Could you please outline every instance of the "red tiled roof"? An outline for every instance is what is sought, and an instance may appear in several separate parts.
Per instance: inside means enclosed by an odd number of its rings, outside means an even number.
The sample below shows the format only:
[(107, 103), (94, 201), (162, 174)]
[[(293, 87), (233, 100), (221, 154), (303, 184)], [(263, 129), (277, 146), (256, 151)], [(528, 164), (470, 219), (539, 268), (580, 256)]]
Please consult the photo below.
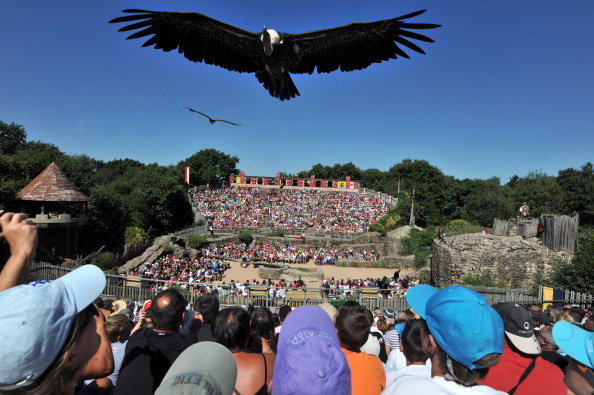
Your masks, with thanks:
[(16, 195), (16, 199), (35, 201), (54, 201), (79, 202), (90, 201), (90, 198), (78, 190), (74, 184), (68, 179), (57, 165), (52, 162), (49, 166)]

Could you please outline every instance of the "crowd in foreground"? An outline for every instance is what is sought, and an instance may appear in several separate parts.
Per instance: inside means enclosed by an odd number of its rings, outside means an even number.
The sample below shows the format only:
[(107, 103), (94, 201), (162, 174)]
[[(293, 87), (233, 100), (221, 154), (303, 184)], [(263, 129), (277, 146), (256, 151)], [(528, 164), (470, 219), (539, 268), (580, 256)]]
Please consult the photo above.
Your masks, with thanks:
[(401, 312), (369, 310), (354, 301), (346, 302), (338, 309), (327, 302), (319, 306), (281, 307), (277, 315), (265, 308), (220, 307), (216, 293), (202, 295), (191, 307), (176, 288), (167, 288), (137, 308), (137, 318), (126, 301), (115, 301), (109, 310), (102, 309), (99, 297), (105, 286), (105, 274), (94, 265), (85, 265), (55, 280), (25, 283), (37, 237), (35, 227), (26, 223), (22, 215), (0, 212), (1, 236), (9, 243), (11, 255), (0, 273), (0, 356), (0, 393), (11, 394), (274, 394), (432, 394), (593, 394), (594, 341), (592, 308), (585, 310), (577, 306), (530, 310), (511, 302), (500, 302), (491, 306), (485, 297), (467, 288), (452, 286), (439, 290), (423, 283), (412, 287), (405, 296), (412, 309)]
[(266, 189), (247, 187), (232, 187), (219, 189), (199, 191), (193, 194), (192, 202), (202, 217), (211, 218), (214, 229), (259, 228), (265, 227), (277, 231), (304, 231), (313, 227), (317, 232), (338, 233), (358, 233), (367, 231), (368, 227), (386, 214), (391, 205), (384, 200), (371, 194), (356, 192), (332, 191), (321, 191), (305, 189)]

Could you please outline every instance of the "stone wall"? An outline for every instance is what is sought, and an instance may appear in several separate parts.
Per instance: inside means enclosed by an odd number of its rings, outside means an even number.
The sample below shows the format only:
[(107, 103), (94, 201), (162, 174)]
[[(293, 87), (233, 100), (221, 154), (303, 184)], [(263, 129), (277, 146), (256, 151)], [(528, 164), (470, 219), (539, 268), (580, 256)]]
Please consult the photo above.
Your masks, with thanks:
[(445, 286), (460, 283), (463, 276), (470, 275), (477, 276), (490, 280), (496, 287), (529, 288), (536, 273), (546, 274), (553, 263), (562, 260), (566, 261), (571, 259), (571, 255), (566, 252), (555, 252), (544, 246), (538, 238), (529, 238), (525, 239), (520, 236), (501, 236), (477, 233), (444, 238), (446, 241), (434, 240), (431, 264), (431, 282), (437, 286)]

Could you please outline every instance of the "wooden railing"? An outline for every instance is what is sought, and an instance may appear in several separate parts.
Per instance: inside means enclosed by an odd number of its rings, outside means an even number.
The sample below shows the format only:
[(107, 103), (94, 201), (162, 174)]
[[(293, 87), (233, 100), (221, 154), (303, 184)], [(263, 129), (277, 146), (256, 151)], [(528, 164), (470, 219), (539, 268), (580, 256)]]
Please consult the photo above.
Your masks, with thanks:
[[(246, 286), (247, 296), (229, 295), (225, 290), (219, 294), (220, 304), (224, 306), (263, 306), (275, 309), (286, 303), (293, 307), (309, 304), (318, 304), (327, 301), (339, 306), (343, 300), (328, 300), (327, 296), (318, 288), (286, 289), (283, 298), (276, 298), (272, 296), (271, 288), (264, 285)], [(564, 297), (557, 300), (543, 300), (542, 285), (537, 296), (529, 290), (525, 289), (497, 288), (493, 287), (468, 287), (486, 296), (490, 304), (502, 301), (514, 302), (525, 306), (540, 305), (545, 302), (552, 302), (566, 304), (577, 304), (583, 307), (588, 307), (594, 305), (594, 295), (576, 292), (568, 290), (563, 290)], [(131, 299), (137, 301), (144, 301), (154, 298), (157, 292), (168, 284), (164, 281), (143, 279), (138, 276), (112, 275), (106, 274), (106, 286), (102, 295), (111, 299)], [(352, 294), (348, 299), (355, 300), (370, 309), (391, 309), (398, 311), (410, 308), (405, 298), (389, 299), (381, 298), (379, 294), (381, 290), (374, 287), (363, 287), (350, 290)], [(58, 278), (71, 270), (46, 263), (33, 263), (30, 273), (30, 280), (46, 279), (51, 280)], [(207, 286), (211, 284), (190, 284), (182, 282), (173, 282), (175, 286), (183, 293), (189, 303), (193, 303), (200, 293), (196, 292), (201, 286)]]

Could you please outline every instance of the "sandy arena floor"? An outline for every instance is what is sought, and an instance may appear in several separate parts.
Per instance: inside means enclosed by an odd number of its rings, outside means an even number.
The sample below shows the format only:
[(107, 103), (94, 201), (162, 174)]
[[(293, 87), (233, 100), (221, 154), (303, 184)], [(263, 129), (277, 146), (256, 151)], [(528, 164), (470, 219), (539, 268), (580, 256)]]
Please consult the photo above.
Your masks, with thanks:
[[(313, 260), (305, 264), (288, 264), (288, 266), (293, 267), (320, 269), (322, 270), (326, 279), (330, 279), (333, 277), (338, 280), (343, 279), (346, 281), (349, 278), (353, 279), (377, 278), (381, 278), (385, 276), (392, 278), (396, 269), (376, 268), (366, 268), (344, 267), (329, 265), (325, 265), (319, 266), (314, 264)], [(241, 284), (249, 279), (252, 283), (254, 279), (260, 281), (262, 280), (259, 276), (257, 268), (250, 264), (247, 268), (243, 268), (239, 263), (231, 263), (231, 268), (226, 271), (225, 282), (228, 283), (232, 280)], [(314, 280), (310, 280), (303, 278), (307, 287), (319, 287), (319, 282)], [(407, 269), (401, 269), (400, 276), (405, 276), (413, 272), (413, 270)]]

